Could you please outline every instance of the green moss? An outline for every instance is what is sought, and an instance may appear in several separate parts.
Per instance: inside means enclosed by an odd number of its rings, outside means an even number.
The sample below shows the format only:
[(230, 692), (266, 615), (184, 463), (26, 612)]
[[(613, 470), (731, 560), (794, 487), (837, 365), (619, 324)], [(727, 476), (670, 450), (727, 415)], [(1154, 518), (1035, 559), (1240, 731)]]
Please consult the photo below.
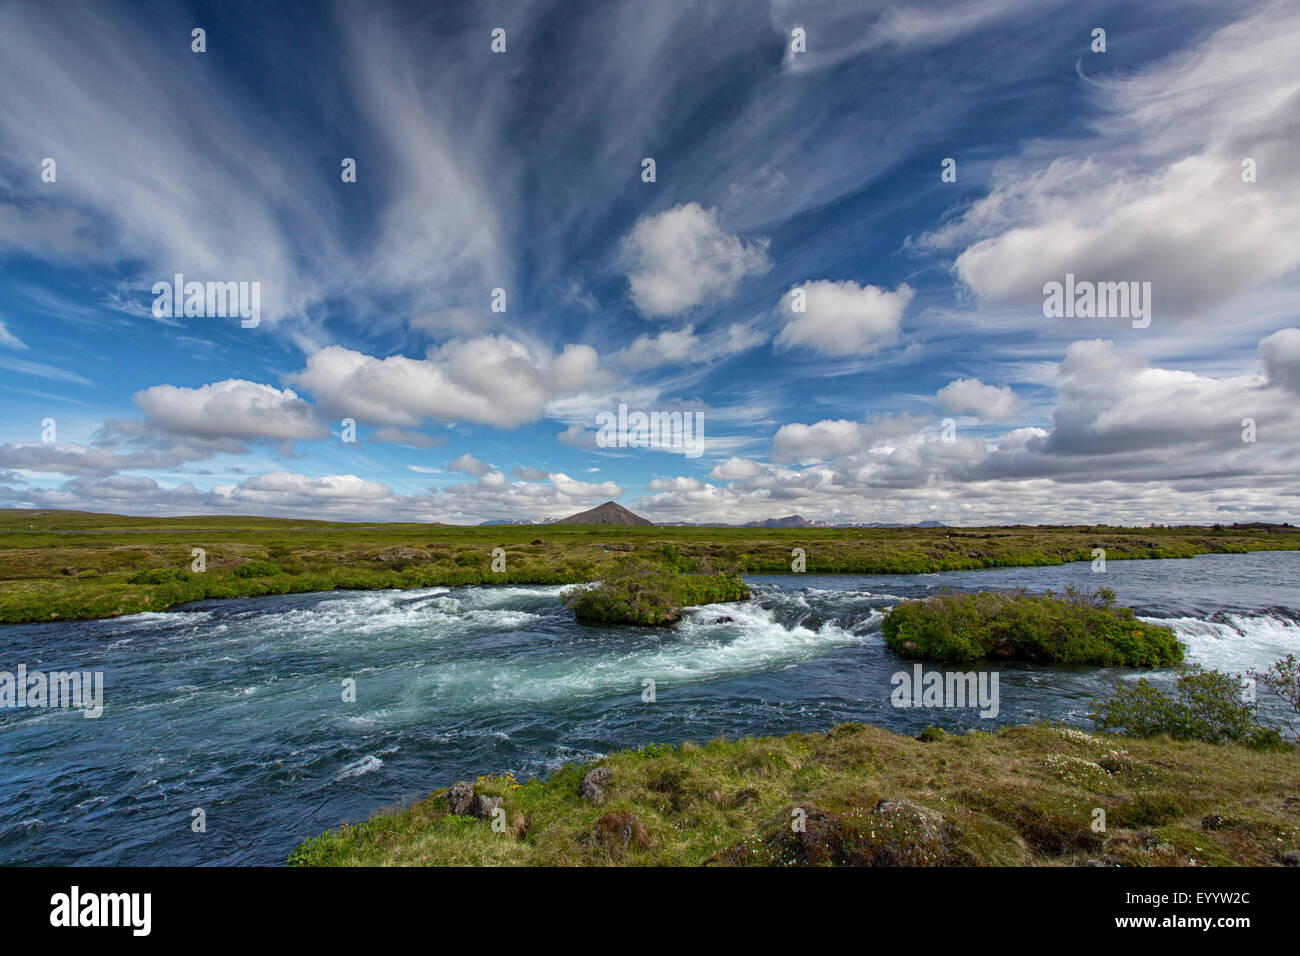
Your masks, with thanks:
[(1115, 606), (1113, 592), (1084, 593), (1068, 589), (1062, 598), (1050, 593), (1030, 596), (1022, 591), (961, 594), (942, 593), (921, 601), (904, 602), (888, 610), (881, 626), (888, 647), (902, 655), (937, 661), (964, 662), (987, 658), (1033, 662), (1135, 667), (1167, 667), (1182, 662), (1184, 649), (1169, 629), (1137, 620), (1132, 609)]

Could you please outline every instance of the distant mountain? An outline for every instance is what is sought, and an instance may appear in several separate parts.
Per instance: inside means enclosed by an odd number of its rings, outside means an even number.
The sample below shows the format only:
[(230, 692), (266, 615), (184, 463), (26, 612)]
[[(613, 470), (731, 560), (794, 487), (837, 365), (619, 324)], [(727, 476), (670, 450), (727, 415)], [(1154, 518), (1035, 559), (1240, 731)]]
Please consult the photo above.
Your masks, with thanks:
[(771, 518), (760, 521), (754, 521), (746, 523), (740, 527), (767, 528), (801, 528), (812, 527), (813, 523), (798, 515), (791, 515), (780, 518)]
[(613, 501), (608, 501), (592, 509), (557, 520), (555, 523), (620, 525), (652, 525), (652, 522), (634, 513)]
[(553, 523), (553, 519), (543, 518), (529, 518), (527, 519), (493, 519), (480, 522), (479, 526), (520, 525), (535, 525)]

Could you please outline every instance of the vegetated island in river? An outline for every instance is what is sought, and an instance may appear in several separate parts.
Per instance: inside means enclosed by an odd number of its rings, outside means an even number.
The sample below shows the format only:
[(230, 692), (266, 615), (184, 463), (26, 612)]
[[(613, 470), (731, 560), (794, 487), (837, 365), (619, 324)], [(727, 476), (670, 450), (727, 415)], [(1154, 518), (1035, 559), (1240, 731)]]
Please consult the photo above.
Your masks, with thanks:
[(902, 602), (886, 611), (881, 631), (889, 648), (905, 656), (954, 663), (984, 659), (1027, 662), (1128, 667), (1168, 667), (1183, 663), (1184, 648), (1169, 628), (1136, 619), (1133, 609), (1116, 605), (1113, 590), (1082, 591), (1068, 586), (1061, 598), (1050, 592), (1031, 596), (1022, 589), (1001, 592), (943, 593), (920, 600)]
[(634, 559), (620, 565), (595, 586), (570, 589), (563, 596), (565, 604), (573, 608), (576, 620), (585, 623), (665, 626), (678, 621), (682, 607), (748, 600), (750, 589), (737, 574), (731, 573), (684, 575), (673, 569)]
[(487, 584), (575, 585), (603, 579), (625, 558), (635, 557), (681, 574), (790, 573), (797, 548), (808, 574), (924, 573), (999, 567), (1053, 565), (1095, 559), (1094, 549), (1105, 549), (1107, 560), (1190, 557), (1205, 553), (1241, 553), (1263, 550), (1300, 550), (1300, 528), (1260, 524), (1202, 527), (1023, 526), (975, 528), (759, 528), (574, 524), (463, 526), (411, 523), (372, 524), (238, 516), (138, 517), (70, 511), (0, 509), (0, 622), (24, 622), (106, 617), (159, 610), (198, 600), (347, 589), (411, 588)]

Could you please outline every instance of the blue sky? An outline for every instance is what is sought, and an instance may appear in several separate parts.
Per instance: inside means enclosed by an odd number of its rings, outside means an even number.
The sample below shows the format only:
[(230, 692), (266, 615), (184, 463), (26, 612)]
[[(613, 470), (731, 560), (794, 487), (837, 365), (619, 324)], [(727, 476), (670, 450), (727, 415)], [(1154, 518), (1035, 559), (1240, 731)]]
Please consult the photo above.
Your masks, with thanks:
[[(0, 18), (0, 505), (152, 514), (221, 513), (466, 522), (562, 516), (611, 498), (659, 521), (742, 521), (794, 513), (825, 521), (1124, 522), (1295, 520), (1300, 432), (1300, 10), (1294, 3), (848, 2), (510, 2), (458, 4), (2, 3)], [(1150, 283), (1150, 320), (1045, 317), (1043, 285), (1069, 274), (1082, 281)], [(177, 273), (197, 282), (258, 282), (259, 324), (246, 329), (235, 316), (156, 316), (154, 286)], [(622, 405), (649, 413), (691, 412), (703, 420), (704, 449), (602, 447), (597, 417)]]

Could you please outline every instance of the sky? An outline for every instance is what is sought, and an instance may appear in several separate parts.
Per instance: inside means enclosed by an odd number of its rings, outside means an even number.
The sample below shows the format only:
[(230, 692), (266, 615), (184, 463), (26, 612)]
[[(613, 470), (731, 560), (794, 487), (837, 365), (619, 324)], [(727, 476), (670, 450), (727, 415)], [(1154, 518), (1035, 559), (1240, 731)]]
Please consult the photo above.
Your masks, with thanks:
[[(612, 498), (657, 522), (739, 522), (796, 514), (821, 522), (1162, 524), (1297, 520), (1300, 479), (1300, 2), (1268, 2), (708, 0), (421, 3), (0, 2), (0, 506), (166, 515), (211, 513), (463, 523), (558, 518)], [(198, 295), (189, 311), (164, 307), (176, 274), (193, 283), (245, 283), (245, 313), (230, 315)], [(1132, 291), (1131, 302), (1052, 314), (1046, 289), (1068, 283)], [(637, 431), (636, 413), (694, 423), (693, 434)], [(631, 433), (609, 427), (623, 405)]]

